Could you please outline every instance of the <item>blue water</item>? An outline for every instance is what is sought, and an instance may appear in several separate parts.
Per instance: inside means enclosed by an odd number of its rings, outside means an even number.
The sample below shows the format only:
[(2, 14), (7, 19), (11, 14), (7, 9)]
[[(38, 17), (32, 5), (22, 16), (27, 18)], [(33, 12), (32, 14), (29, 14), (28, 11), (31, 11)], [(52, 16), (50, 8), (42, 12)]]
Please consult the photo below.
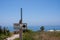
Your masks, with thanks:
[[(53, 29), (57, 30), (60, 30), (60, 26), (45, 26), (44, 25), (45, 31), (50, 30), (55, 30)], [(36, 31), (40, 30), (40, 26), (28, 26), (28, 29), (35, 31)], [(13, 26), (9, 26), (8, 28), (11, 32), (14, 31), (14, 27)]]
[[(60, 30), (60, 26), (45, 26), (44, 25), (45, 31), (50, 30), (55, 30), (53, 29), (57, 30)], [(35, 31), (40, 30), (40, 26), (33, 26), (31, 27), (32, 26), (28, 27), (30, 29)]]

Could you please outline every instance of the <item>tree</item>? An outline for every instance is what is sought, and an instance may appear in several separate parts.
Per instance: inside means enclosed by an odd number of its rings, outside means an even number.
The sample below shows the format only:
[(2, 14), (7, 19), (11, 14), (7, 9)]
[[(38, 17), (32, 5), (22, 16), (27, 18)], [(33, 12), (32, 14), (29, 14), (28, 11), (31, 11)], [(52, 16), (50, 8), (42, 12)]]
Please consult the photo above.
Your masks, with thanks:
[(44, 26), (41, 26), (40, 29), (42, 31), (44, 31)]
[(5, 27), (3, 28), (4, 32), (3, 32), (6, 36), (7, 34), (7, 28)]
[(1, 27), (3, 26), (0, 26), (0, 35), (2, 32), (2, 28)]
[(10, 36), (10, 32), (11, 31), (7, 30), (7, 35)]
[(6, 38), (10, 36), (10, 31), (7, 29), (9, 28), (3, 27), (3, 29), (1, 25), (0, 28), (0, 40), (4, 40)]

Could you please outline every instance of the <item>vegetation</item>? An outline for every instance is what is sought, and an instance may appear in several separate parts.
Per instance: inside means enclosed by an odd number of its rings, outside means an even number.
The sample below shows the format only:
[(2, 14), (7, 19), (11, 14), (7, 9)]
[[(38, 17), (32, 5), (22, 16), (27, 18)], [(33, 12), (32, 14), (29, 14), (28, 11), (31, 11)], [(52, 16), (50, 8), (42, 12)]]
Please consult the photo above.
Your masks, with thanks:
[(8, 37), (11, 36), (10, 31), (7, 29), (9, 28), (3, 27), (3, 29), (1, 25), (0, 28), (0, 40), (3, 40)]
[[(44, 26), (41, 26), (40, 29), (40, 31), (35, 31), (29, 30), (29, 29), (24, 32), (23, 33), (23, 40), (60, 40), (60, 32), (55, 31), (53, 32), (48, 32), (44, 31)], [(0, 27), (0, 40), (3, 40), (8, 37), (12, 35), (11, 34), (9, 30), (7, 29), (9, 28), (3, 27), (3, 29), (1, 25)], [(15, 38), (17, 39), (13, 39), (15, 40), (19, 40), (19, 38)]]
[(41, 26), (40, 28), (41, 30), (39, 31), (44, 31), (44, 26)]
[(13, 39), (15, 40), (19, 40), (19, 38), (15, 38), (17, 39)]
[[(44, 27), (42, 26), (40, 31), (36, 31), (35, 33), (34, 31), (31, 30), (27, 30), (26, 32), (23, 33), (23, 40), (60, 40), (60, 32), (56, 32), (55, 30), (54, 32), (47, 32), (42, 30), (44, 30)], [(15, 40), (19, 40), (19, 38), (16, 38)], [(43, 31), (43, 32), (42, 32)]]
[[(26, 32), (23, 32), (23, 40), (33, 40), (33, 33), (35, 33), (31, 30), (26, 30)], [(19, 40), (19, 38), (14, 39), (17, 40)]]

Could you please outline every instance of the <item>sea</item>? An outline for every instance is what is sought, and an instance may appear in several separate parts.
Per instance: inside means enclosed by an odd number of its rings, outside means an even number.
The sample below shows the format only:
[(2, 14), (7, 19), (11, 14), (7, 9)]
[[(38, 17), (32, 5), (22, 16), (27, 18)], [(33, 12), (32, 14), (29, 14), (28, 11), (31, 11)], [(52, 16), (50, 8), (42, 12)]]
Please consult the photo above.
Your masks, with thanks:
[[(51, 30), (60, 30), (60, 26), (44, 26), (44, 30), (46, 31)], [(36, 31), (40, 30), (40, 27), (42, 26), (27, 26), (27, 28), (31, 30)], [(13, 26), (9, 26), (8, 28), (11, 32), (15, 31), (15, 30)]]

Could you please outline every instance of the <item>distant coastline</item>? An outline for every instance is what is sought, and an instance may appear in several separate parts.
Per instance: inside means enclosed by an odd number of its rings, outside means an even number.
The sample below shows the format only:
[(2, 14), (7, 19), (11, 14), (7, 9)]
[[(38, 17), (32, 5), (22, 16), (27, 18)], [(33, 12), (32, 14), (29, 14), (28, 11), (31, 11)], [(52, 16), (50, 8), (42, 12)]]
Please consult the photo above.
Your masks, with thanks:
[[(45, 31), (52, 30), (60, 30), (60, 26), (44, 26), (45, 30)], [(35, 31), (36, 31), (40, 30), (40, 26), (28, 26), (28, 29)], [(9, 26), (8, 28), (12, 33), (14, 30), (13, 26)]]

